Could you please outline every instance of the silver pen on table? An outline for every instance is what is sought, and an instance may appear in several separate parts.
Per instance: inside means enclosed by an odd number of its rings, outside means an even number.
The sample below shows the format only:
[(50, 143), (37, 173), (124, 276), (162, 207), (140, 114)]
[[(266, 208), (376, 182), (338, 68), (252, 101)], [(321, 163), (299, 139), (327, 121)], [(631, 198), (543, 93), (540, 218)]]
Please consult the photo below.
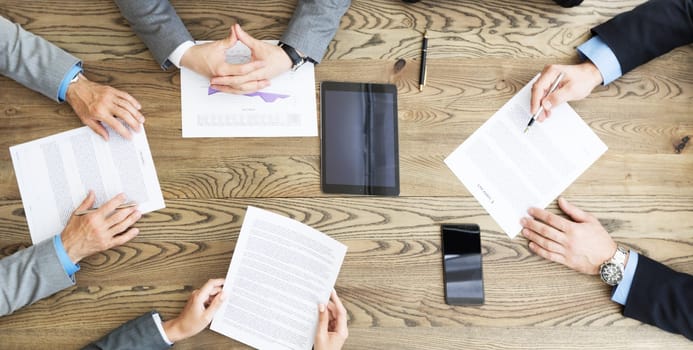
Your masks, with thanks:
[[(527, 125), (523, 133), (527, 133), (529, 129), (533, 124), (535, 120), (543, 111), (544, 110), (543, 105), (540, 105), (540, 106), (536, 113), (532, 115), (530, 120)], [(564, 77), (564, 73), (562, 71), (555, 80), (547, 93), (544, 97), (548, 96), (550, 94), (555, 91), (563, 77)]]

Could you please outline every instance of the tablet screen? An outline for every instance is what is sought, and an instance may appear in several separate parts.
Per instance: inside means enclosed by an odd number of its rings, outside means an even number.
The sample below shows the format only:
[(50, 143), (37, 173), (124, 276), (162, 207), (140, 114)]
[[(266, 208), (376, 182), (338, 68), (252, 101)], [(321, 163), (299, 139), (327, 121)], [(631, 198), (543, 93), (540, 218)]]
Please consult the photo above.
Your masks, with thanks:
[(395, 85), (379, 84), (345, 83), (323, 82), (321, 86), (322, 152), (322, 183), (324, 192), (337, 193), (386, 195), (399, 195), (398, 141), (397, 130), (397, 97)]

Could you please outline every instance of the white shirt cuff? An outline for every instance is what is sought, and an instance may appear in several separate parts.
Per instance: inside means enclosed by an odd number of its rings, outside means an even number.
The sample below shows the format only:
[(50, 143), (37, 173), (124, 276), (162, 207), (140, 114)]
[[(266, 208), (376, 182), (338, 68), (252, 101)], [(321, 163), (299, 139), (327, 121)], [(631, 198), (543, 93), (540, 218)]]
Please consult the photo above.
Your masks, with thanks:
[(164, 331), (162, 321), (159, 314), (157, 313), (153, 313), (152, 316), (155, 323), (159, 331), (162, 338), (169, 346), (173, 345), (173, 342), (171, 342)]
[(188, 40), (179, 45), (168, 57), (168, 60), (177, 67), (180, 68), (180, 62), (183, 56), (188, 49), (196, 45), (195, 44), (194, 42)]

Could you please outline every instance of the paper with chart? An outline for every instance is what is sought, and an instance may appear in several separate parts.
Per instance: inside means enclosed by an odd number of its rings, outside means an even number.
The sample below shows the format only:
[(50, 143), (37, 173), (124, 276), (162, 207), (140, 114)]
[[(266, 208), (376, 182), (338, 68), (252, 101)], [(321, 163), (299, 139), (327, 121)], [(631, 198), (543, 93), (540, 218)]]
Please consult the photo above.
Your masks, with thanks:
[(521, 230), (520, 220), (528, 215), (527, 210), (531, 207), (545, 208), (607, 150), (607, 147), (571, 107), (566, 103), (552, 109), (552, 116), (542, 123), (536, 122), (527, 133), (523, 132), (531, 116), (530, 105), (531, 87), (538, 75), (523, 88), (449, 156), (444, 160), (448, 166), (477, 200), (506, 233), (513, 239)]
[[(244, 95), (237, 95), (215, 91), (209, 85), (211, 80), (185, 68), (181, 68), (181, 85), (182, 131), (183, 137), (301, 137), (318, 135), (316, 97), (314, 67), (313, 63), (307, 62), (294, 72), (290, 71), (272, 79), (269, 86), (257, 92)], [(230, 63), (245, 63), (250, 61), (251, 50), (240, 41), (234, 46), (226, 51), (226, 61)], [(278, 41), (267, 41), (273, 45)]]
[(132, 132), (132, 140), (126, 140), (109, 128), (109, 141), (105, 141), (87, 126), (10, 147), (10, 152), (32, 240), (36, 244), (61, 232), (76, 208), (82, 203), (90, 189), (94, 191), (96, 198), (95, 207), (99, 207), (104, 203), (121, 192), (126, 194), (127, 200), (137, 202), (139, 211), (146, 213), (166, 207), (165, 205), (144, 129), (138, 133)]
[(318, 320), (318, 303), (327, 304), (347, 250), (345, 245), (304, 224), (274, 213), (253, 207), (248, 207), (224, 284), (225, 302), (216, 314), (210, 328), (215, 331), (259, 349), (308, 349), (312, 347)]

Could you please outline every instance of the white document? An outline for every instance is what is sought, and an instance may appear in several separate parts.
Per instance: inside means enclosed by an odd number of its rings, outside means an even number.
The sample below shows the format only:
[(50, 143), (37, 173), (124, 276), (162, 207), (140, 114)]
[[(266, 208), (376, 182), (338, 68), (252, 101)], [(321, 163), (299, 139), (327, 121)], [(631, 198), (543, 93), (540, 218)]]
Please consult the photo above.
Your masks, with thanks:
[(96, 196), (95, 207), (99, 207), (119, 193), (125, 193), (128, 201), (137, 202), (139, 211), (146, 213), (166, 207), (165, 206), (144, 128), (138, 133), (132, 131), (132, 140), (124, 139), (108, 127), (109, 141), (105, 141), (87, 126), (10, 147), (10, 152), (33, 244), (35, 244), (60, 233), (66, 225), (72, 214), (85, 198), (89, 190), (93, 190)]
[[(182, 137), (289, 137), (318, 136), (314, 63), (307, 62), (294, 72), (290, 71), (272, 79), (269, 86), (255, 93), (242, 95), (217, 92), (209, 87), (211, 80), (185, 68), (181, 68)], [(226, 61), (230, 63), (245, 63), (250, 61), (251, 51), (245, 44), (239, 42), (226, 52)], [(278, 41), (267, 41), (273, 45)]]
[(511, 239), (521, 231), (520, 219), (528, 216), (527, 211), (530, 207), (545, 208), (607, 150), (607, 147), (567, 103), (553, 107), (551, 117), (541, 123), (535, 122), (526, 134), (524, 130), (531, 116), (530, 109), (531, 87), (538, 75), (522, 89), (450, 155), (444, 160), (448, 166)]
[(318, 303), (327, 304), (346, 252), (346, 246), (314, 229), (294, 220), (254, 207), (248, 207), (224, 285), (225, 303), (216, 314), (210, 328), (215, 331), (259, 349), (310, 349), (313, 345), (318, 319)]

